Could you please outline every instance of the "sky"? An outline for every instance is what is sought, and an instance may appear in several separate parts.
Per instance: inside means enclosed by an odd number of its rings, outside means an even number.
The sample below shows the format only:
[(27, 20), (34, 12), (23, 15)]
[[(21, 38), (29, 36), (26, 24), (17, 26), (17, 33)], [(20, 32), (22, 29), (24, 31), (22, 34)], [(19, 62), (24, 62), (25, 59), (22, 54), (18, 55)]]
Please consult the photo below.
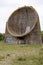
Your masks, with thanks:
[(24, 6), (33, 6), (36, 10), (38, 13), (40, 21), (41, 30), (43, 30), (43, 0), (0, 0), (0, 33), (5, 33), (6, 25), (6, 23), (10, 15), (17, 9)]

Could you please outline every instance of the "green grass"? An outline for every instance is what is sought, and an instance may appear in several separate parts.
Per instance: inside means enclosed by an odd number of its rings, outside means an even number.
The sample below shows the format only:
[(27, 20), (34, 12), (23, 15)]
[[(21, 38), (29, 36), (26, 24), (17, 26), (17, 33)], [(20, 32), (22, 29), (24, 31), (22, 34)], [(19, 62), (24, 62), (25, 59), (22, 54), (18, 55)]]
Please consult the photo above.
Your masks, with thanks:
[(20, 45), (16, 44), (18, 45), (14, 44), (12, 44), (8, 43), (10, 44), (4, 43), (2, 40), (0, 43), (0, 51), (4, 51), (11, 50), (20, 50), (18, 49), (23, 50), (23, 49), (28, 50), (33, 50), (35, 48), (36, 49), (42, 46), (40, 45), (42, 44), (32, 44), (34, 45), (30, 44), (32, 45), (28, 44), (30, 45), (26, 44)]
[(19, 57), (21, 56), (15, 58), (14, 60), (13, 58), (13, 65), (43, 65), (43, 56), (37, 56), (39, 55), (33, 56), (34, 55), (30, 56), (23, 56)]
[[(39, 65), (43, 65), (43, 44), (20, 44), (22, 45), (18, 44), (20, 45), (16, 44), (12, 44), (8, 43), (10, 44), (4, 43), (4, 41), (1, 41), (0, 44), (0, 61), (1, 65)], [(6, 61), (7, 61), (7, 62), (6, 63)], [(1, 64), (1, 62), (2, 62), (2, 63)], [(4, 63), (5, 63), (6, 64), (4, 64)]]
[(5, 57), (5, 56), (0, 55), (0, 61), (2, 61)]

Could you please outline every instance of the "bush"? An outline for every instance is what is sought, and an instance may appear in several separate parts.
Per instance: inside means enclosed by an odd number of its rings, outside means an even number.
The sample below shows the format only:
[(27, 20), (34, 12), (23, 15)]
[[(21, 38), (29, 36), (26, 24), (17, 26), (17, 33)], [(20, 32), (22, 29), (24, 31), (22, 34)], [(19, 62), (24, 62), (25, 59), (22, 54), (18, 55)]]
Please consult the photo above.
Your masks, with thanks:
[(5, 34), (0, 33), (0, 41), (5, 39)]
[(27, 59), (23, 57), (19, 57), (18, 60), (21, 61), (25, 61)]
[(42, 43), (43, 41), (43, 30), (41, 33), (42, 39)]

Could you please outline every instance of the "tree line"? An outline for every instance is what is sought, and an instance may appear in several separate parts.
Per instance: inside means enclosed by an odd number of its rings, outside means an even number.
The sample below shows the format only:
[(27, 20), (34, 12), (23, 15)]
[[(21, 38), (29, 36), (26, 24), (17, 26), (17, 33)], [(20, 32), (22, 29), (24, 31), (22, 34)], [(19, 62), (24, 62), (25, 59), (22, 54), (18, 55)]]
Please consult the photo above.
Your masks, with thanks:
[[(0, 41), (1, 41), (5, 39), (5, 33), (0, 33)], [(43, 41), (43, 31), (41, 31), (42, 43)]]
[(0, 33), (0, 41), (4, 40), (5, 38), (5, 34), (4, 33)]

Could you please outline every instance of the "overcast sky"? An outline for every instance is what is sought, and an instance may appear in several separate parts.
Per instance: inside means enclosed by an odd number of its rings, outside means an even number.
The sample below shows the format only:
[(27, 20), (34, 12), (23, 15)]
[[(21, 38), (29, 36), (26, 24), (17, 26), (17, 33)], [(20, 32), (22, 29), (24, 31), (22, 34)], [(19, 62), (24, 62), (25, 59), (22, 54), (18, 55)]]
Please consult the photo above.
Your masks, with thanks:
[(25, 6), (33, 6), (35, 8), (39, 15), (40, 21), (41, 30), (43, 30), (43, 0), (0, 0), (0, 32), (3, 33), (5, 32), (6, 24), (7, 21), (9, 17), (12, 13), (14, 11), (20, 7)]

